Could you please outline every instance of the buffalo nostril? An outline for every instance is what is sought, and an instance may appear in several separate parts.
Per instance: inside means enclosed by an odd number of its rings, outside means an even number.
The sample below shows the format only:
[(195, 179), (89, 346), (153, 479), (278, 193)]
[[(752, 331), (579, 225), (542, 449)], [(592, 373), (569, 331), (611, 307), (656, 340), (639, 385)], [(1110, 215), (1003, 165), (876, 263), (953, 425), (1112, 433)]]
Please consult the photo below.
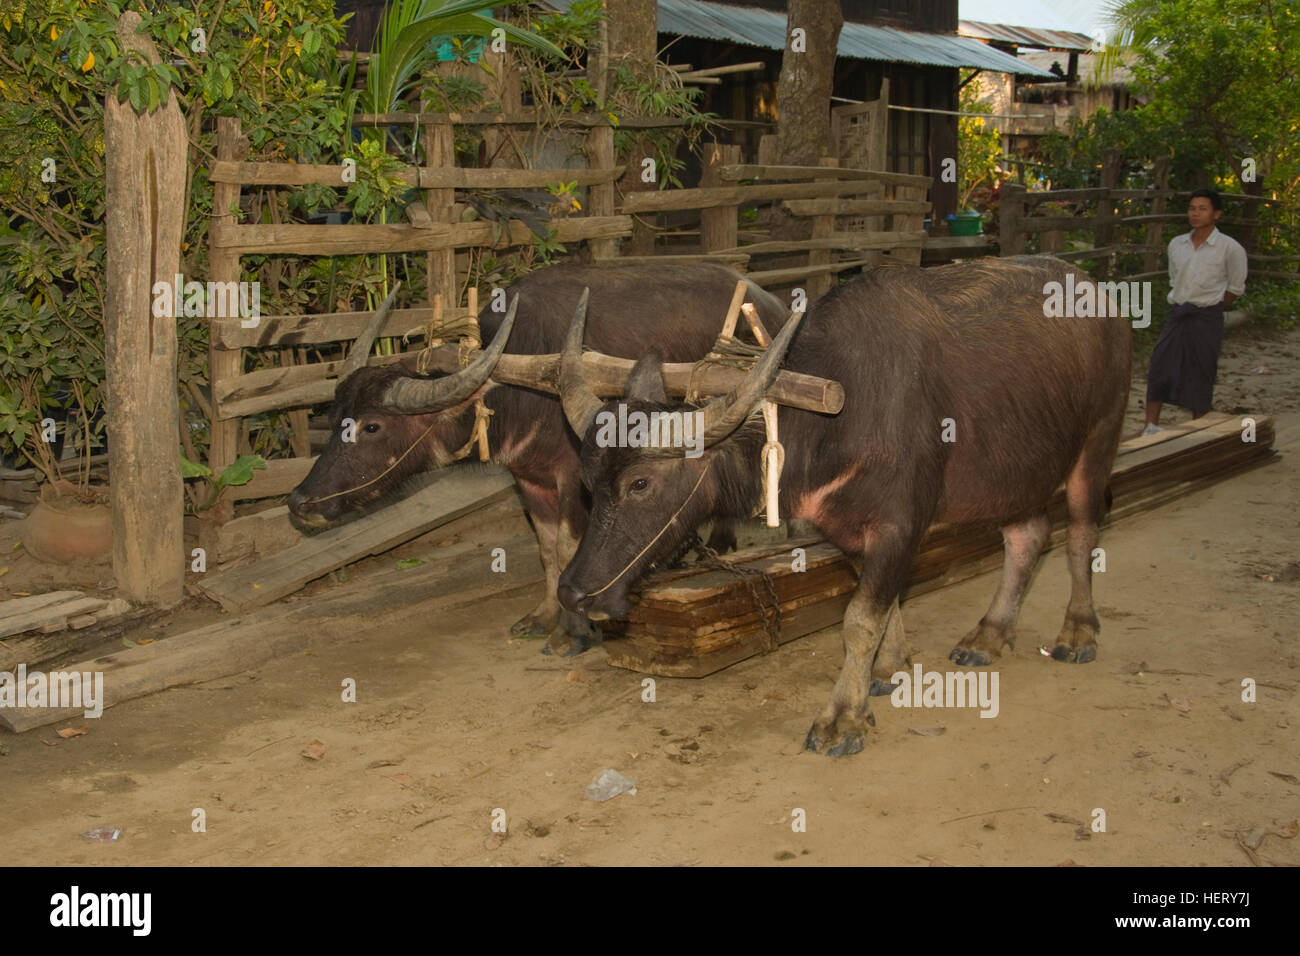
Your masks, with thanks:
[(290, 512), (299, 516), (311, 513), (314, 509), (314, 502), (299, 490), (296, 489), (290, 493), (287, 502), (287, 506)]
[(561, 584), (557, 589), (557, 596), (562, 606), (571, 611), (578, 613), (584, 612), (591, 602), (591, 598), (586, 594), (566, 584)]

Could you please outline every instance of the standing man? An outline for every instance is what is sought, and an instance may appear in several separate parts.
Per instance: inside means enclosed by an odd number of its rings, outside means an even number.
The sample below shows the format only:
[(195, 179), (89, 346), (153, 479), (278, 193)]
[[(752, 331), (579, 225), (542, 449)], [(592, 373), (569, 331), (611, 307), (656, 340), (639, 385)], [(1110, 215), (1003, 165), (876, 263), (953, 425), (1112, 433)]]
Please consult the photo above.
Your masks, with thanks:
[(1191, 192), (1187, 218), (1193, 231), (1173, 238), (1168, 248), (1171, 289), (1167, 300), (1173, 306), (1151, 356), (1148, 379), (1145, 436), (1162, 430), (1157, 423), (1163, 403), (1169, 401), (1189, 409), (1197, 419), (1210, 410), (1224, 326), (1224, 309), (1244, 292), (1248, 261), (1243, 247), (1215, 227), (1223, 211), (1220, 193), (1204, 187)]

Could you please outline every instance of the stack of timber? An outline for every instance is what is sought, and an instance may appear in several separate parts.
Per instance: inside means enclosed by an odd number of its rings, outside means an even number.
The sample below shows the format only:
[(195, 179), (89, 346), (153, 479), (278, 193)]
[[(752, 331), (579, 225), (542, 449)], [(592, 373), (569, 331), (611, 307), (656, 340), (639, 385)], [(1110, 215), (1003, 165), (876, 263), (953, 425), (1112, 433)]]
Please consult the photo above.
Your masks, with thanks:
[[(648, 580), (626, 622), (604, 626), (612, 639), (605, 646), (610, 664), (660, 676), (702, 677), (754, 655), (772, 646), (763, 622), (774, 595), (780, 608), (779, 642), (784, 643), (840, 622), (858, 578), (851, 561), (832, 545), (810, 538), (754, 547), (728, 557), (733, 564), (768, 575), (772, 590), (762, 580), (702, 566), (663, 571)], [(1141, 513), (1274, 459), (1272, 419), (1211, 413), (1196, 421), (1122, 443), (1109, 482), (1113, 502), (1106, 523)], [(1002, 536), (996, 527), (964, 527), (940, 524), (932, 526), (911, 567), (904, 600), (1002, 566)], [(1059, 490), (1048, 508), (1054, 529), (1048, 548), (1064, 541), (1066, 513), (1063, 492)], [(800, 563), (793, 552), (797, 547), (805, 550)], [(1245, 421), (1254, 422), (1252, 437)]]
[(12, 669), (18, 662), (36, 664), (77, 648), (81, 642), (78, 636), (66, 632), (80, 631), (125, 614), (132, 608), (126, 600), (90, 596), (78, 590), (62, 590), (42, 594), (13, 598), (0, 603), (0, 670)]

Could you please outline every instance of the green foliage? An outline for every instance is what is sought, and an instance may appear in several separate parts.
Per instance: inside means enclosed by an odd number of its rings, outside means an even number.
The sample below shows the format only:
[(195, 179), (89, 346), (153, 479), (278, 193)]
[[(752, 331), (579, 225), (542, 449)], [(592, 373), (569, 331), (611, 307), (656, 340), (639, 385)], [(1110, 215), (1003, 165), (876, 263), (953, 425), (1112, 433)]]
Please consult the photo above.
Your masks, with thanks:
[[(239, 116), (254, 160), (328, 161), (341, 155), (351, 112), (341, 89), (335, 49), (343, 34), (343, 21), (334, 18), (331, 0), (191, 0), (182, 4), (72, 0), (22, 0), (7, 5), (0, 20), (0, 149), (10, 160), (0, 166), (0, 242), (5, 246), (0, 272), (0, 306), (5, 317), (0, 360), (0, 396), (16, 422), (29, 425), (64, 408), (81, 406), (82, 421), (91, 420), (102, 399), (105, 286), (105, 184), (103, 116), (106, 95), (141, 109), (156, 109), (173, 93), (186, 116), (192, 176), (186, 201), (182, 269), (187, 276), (202, 276), (206, 268), (206, 235), (214, 210), (206, 166), (216, 147), (211, 115)], [(207, 330), (204, 320), (178, 318), (182, 385), (206, 383)], [(116, 37), (116, 18), (126, 9), (137, 11), (162, 60), (155, 66), (121, 50)], [(41, 463), (49, 448), (29, 428), (0, 429), (0, 451)], [(332, 190), (303, 191), (308, 202), (335, 202)], [(278, 308), (274, 292), (263, 305)]]
[[(602, 0), (578, 0), (565, 12), (535, 16), (530, 23), (537, 33), (570, 51), (558, 58), (526, 50), (518, 52), (525, 87), (539, 116), (539, 125), (555, 125), (553, 118), (562, 113), (598, 112), (607, 115), (615, 127), (615, 154), (620, 161), (643, 153), (655, 158), (660, 189), (681, 185), (679, 174), (685, 163), (676, 157), (682, 141), (693, 148), (714, 116), (699, 111), (695, 102), (704, 94), (700, 88), (684, 86), (675, 73), (659, 62), (644, 75), (625, 63), (613, 63), (604, 97), (591, 85), (583, 71), (587, 47), (598, 37), (603, 11)], [(673, 117), (684, 121), (684, 127), (634, 131), (619, 128), (619, 116)]]
[(1170, 154), (1172, 182), (1192, 182), (1202, 169), (1220, 184), (1236, 182), (1240, 190), (1243, 159), (1254, 158), (1260, 183), (1293, 201), (1300, 200), (1300, 104), (1293, 91), (1300, 76), (1300, 10), (1296, 5), (1265, 0), (1123, 0), (1115, 5), (1116, 39), (1105, 52), (1109, 63), (1125, 52), (1132, 57), (1135, 86), (1149, 101), (1129, 125), (1099, 128), (1112, 136), (1128, 158), (1144, 159)]
[[(999, 162), (1002, 153), (1000, 133), (992, 122), (973, 116), (961, 116), (958, 120), (958, 210), (968, 209), (974, 193), (982, 187), (987, 190), (996, 185)], [(969, 83), (961, 89), (959, 112), (991, 114), (992, 108), (981, 102), (974, 83)]]
[(231, 486), (242, 486), (251, 481), (255, 470), (265, 470), (268, 464), (260, 455), (253, 454), (241, 456), (222, 471), (220, 475), (213, 479), (211, 470), (207, 465), (190, 461), (183, 454), (180, 458), (182, 480), (200, 479), (209, 486), (208, 499), (193, 506), (194, 512), (209, 510), (216, 503), (224, 489)]

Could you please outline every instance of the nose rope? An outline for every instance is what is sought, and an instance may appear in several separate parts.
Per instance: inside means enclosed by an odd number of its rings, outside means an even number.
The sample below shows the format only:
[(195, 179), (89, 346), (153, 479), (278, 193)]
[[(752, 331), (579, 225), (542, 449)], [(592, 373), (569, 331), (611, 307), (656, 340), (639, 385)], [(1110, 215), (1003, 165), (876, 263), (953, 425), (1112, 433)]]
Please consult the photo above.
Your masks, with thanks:
[(633, 567), (636, 563), (657, 541), (671, 526), (694, 496), (711, 467), (712, 459), (710, 459), (690, 493), (682, 504), (674, 513), (658, 534), (612, 579), (600, 589), (590, 593), (586, 597), (595, 597), (609, 588)]
[(383, 478), (402, 462), (416, 446), (420, 444), (438, 422), (436, 417), (421, 435), (417, 437), (410, 447), (387, 468), (374, 478), (360, 485), (327, 495), (319, 498), (307, 499), (304, 504), (316, 504), (366, 488)]

